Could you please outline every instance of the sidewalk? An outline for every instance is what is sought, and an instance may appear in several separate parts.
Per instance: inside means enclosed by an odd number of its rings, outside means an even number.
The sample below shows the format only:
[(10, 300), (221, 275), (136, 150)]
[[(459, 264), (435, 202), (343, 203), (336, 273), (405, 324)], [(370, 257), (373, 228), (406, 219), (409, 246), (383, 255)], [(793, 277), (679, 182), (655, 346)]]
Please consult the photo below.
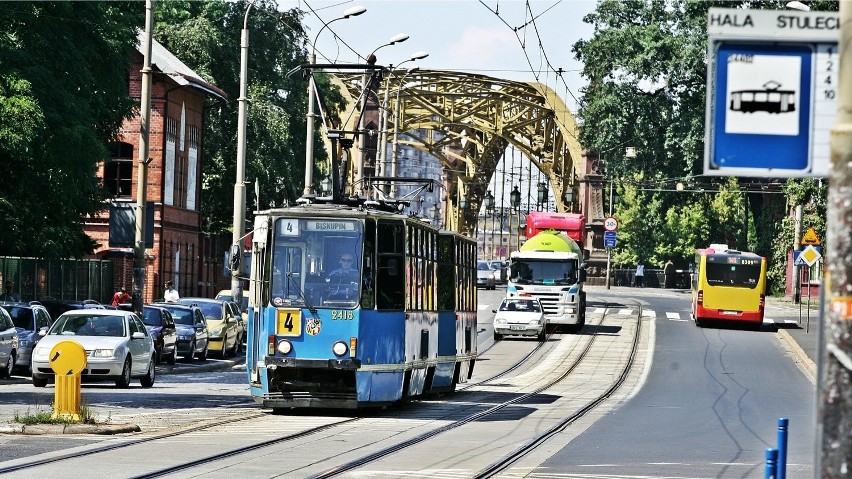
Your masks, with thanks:
[(766, 317), (775, 321), (780, 339), (787, 345), (794, 357), (800, 364), (803, 370), (808, 373), (812, 382), (816, 381), (818, 355), (819, 336), (821, 327), (819, 298), (811, 298), (809, 309), (806, 299), (802, 304), (794, 304), (790, 298), (774, 298), (768, 297)]
[[(16, 423), (0, 424), (0, 434), (17, 434), (30, 435), (85, 434), (110, 435), (134, 432), (140, 432), (141, 428), (135, 424), (114, 424), (106, 423), (93, 425), (89, 424), (37, 424), (27, 425)], [(178, 361), (175, 365), (161, 364), (156, 367), (156, 376), (221, 371), (228, 370), (245, 364), (245, 356), (224, 359), (208, 359), (203, 362), (196, 361), (188, 362)], [(29, 382), (28, 378), (14, 377), (10, 380), (4, 380), (4, 384)]]

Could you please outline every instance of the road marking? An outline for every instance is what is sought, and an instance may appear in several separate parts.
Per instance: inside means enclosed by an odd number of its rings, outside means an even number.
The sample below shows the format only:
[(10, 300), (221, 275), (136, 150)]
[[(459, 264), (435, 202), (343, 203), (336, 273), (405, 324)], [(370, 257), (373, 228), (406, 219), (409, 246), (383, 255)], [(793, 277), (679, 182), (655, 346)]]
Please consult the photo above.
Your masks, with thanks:
[(619, 315), (632, 315), (633, 311), (632, 309), (628, 308), (623, 308), (625, 309), (620, 309), (618, 312)]
[(680, 313), (674, 312), (668, 312), (666, 313), (667, 319), (675, 321), (687, 321), (680, 318)]
[(595, 308), (594, 313), (597, 314), (603, 314), (605, 313), (607, 308)]
[(652, 310), (646, 310), (648, 309), (644, 310), (643, 311), (642, 316), (645, 317), (649, 317), (656, 318), (656, 312)]

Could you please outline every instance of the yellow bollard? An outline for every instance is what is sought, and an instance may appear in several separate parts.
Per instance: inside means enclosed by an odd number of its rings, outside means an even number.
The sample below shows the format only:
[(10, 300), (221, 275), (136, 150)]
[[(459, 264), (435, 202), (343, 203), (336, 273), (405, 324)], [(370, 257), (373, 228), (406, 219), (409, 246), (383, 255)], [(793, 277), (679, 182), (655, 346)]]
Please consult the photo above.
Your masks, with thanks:
[(54, 346), (50, 352), (49, 361), (55, 375), (55, 394), (53, 418), (66, 418), (75, 421), (80, 421), (81, 387), (81, 374), (87, 363), (85, 350), (79, 343), (72, 341), (62, 341)]

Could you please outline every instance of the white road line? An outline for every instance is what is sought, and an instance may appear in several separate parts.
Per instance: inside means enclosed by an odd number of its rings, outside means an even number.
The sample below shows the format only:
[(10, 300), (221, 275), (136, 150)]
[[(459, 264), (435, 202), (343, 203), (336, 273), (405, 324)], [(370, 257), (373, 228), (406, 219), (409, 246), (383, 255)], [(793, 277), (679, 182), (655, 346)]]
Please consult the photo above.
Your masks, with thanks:
[(628, 308), (623, 308), (625, 309), (620, 309), (618, 312), (619, 315), (632, 315), (633, 311), (632, 309)]
[(681, 320), (680, 313), (674, 312), (667, 312), (666, 315), (667, 319), (674, 321), (687, 321), (682, 319)]
[(643, 311), (642, 316), (645, 317), (649, 317), (656, 318), (656, 312), (652, 310), (646, 310), (648, 309), (644, 310)]
[(595, 308), (595, 310), (593, 312), (596, 314), (603, 314), (605, 313), (607, 308)]

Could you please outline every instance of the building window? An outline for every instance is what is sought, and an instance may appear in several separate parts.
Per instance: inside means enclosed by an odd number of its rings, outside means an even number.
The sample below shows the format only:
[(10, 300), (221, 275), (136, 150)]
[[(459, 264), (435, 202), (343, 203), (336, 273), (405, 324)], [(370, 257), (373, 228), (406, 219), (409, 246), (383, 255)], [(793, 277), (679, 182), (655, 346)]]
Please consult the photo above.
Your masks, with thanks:
[(123, 142), (118, 142), (110, 145), (110, 160), (106, 162), (104, 170), (104, 185), (107, 191), (114, 197), (130, 197), (132, 193), (133, 163), (133, 145)]

